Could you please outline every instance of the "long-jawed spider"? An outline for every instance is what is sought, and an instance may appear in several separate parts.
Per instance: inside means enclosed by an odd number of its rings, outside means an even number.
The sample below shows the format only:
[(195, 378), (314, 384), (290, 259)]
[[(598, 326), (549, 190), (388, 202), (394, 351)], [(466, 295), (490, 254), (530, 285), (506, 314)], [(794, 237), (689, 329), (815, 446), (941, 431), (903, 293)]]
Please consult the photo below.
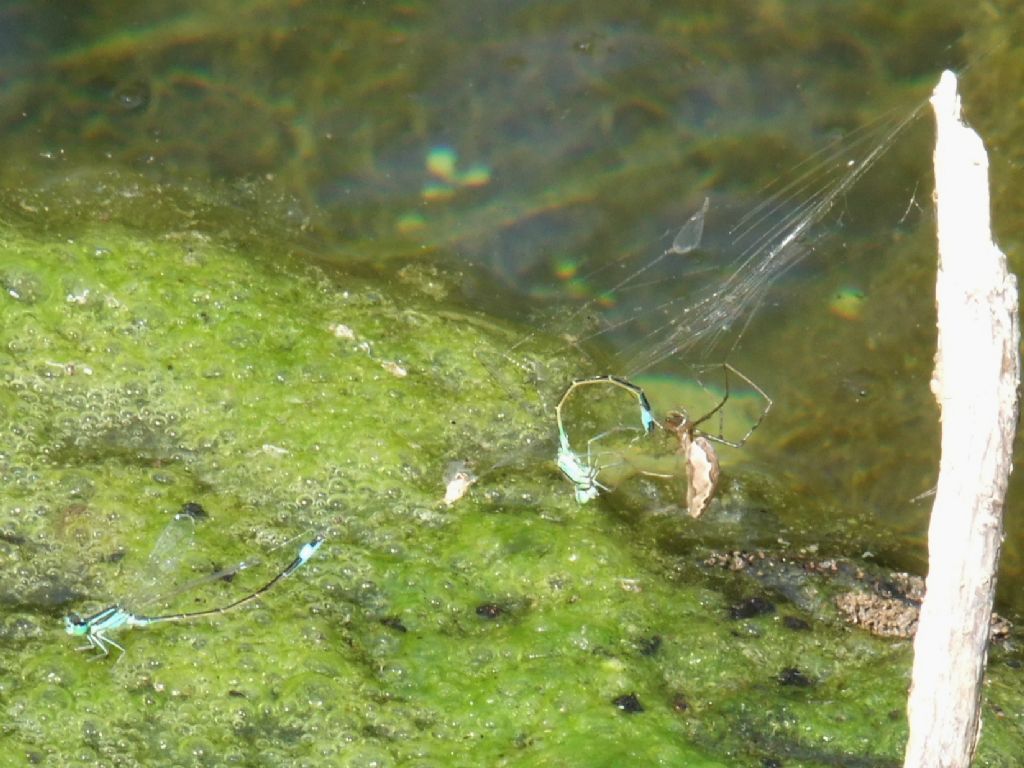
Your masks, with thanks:
[[(764, 419), (772, 407), (773, 401), (757, 384), (728, 363), (723, 363), (725, 394), (715, 407), (697, 419), (691, 419), (685, 410), (668, 412), (663, 427), (676, 436), (679, 443), (677, 452), (686, 463), (687, 480), (686, 509), (691, 517), (698, 518), (705, 512), (717, 490), (721, 472), (719, 461), (713, 442), (735, 448), (741, 448)], [(767, 403), (761, 413), (743, 437), (736, 441), (729, 440), (720, 433), (716, 435), (699, 429), (700, 425), (719, 413), (729, 399), (729, 375), (730, 371), (749, 386)]]

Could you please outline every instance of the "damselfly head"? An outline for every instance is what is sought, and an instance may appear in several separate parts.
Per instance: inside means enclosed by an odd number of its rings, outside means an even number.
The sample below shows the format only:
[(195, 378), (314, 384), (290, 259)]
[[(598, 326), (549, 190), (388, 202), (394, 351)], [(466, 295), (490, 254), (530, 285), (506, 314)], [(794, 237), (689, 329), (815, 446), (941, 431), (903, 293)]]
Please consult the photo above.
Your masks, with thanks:
[(80, 636), (85, 634), (88, 630), (88, 624), (80, 617), (76, 614), (70, 614), (64, 618), (65, 630), (67, 634)]

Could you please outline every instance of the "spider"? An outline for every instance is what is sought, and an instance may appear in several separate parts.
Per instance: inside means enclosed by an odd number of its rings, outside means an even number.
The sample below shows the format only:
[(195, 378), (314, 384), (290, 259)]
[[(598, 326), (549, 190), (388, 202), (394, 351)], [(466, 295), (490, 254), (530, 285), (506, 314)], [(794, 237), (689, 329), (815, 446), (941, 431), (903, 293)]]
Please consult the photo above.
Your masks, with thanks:
[[(685, 459), (687, 470), (686, 508), (691, 517), (698, 518), (704, 513), (717, 490), (720, 474), (720, 466), (717, 454), (712, 443), (716, 442), (734, 448), (741, 448), (767, 415), (773, 403), (772, 399), (754, 382), (728, 363), (723, 363), (725, 394), (718, 404), (698, 419), (691, 419), (685, 410), (671, 411), (665, 419), (664, 428), (675, 435), (679, 442), (677, 453)], [(742, 438), (737, 441), (728, 440), (721, 434), (713, 435), (697, 428), (721, 410), (729, 399), (729, 371), (746, 382), (767, 404), (754, 423)]]

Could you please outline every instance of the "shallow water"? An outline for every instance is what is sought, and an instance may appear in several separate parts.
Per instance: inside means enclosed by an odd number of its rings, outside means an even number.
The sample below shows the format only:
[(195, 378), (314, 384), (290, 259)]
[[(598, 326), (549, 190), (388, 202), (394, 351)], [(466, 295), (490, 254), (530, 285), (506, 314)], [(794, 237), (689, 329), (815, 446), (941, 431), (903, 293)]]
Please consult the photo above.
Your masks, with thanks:
[[(722, 335), (665, 355), (663, 323), (732, 271), (733, 223), (772, 194), (768, 185), (828, 144), (884, 115), (914, 111), (944, 65), (958, 65), (992, 43), (986, 31), (943, 11), (793, 4), (680, 5), (447, 3), (343, 7), (269, 3), (111, 5), (55, 17), (24, 3), (5, 6), (0, 105), (6, 297), (4, 504), (9, 545), (6, 637), (27, 671), (9, 679), (8, 704), (24, 751), (53, 758), (54, 721), (71, 717), (78, 729), (59, 744), (66, 762), (113, 756), (119, 738), (132, 744), (123, 764), (158, 760), (216, 764), (272, 751), (313, 760), (325, 733), (349, 733), (348, 764), (449, 764), (475, 738), (493, 764), (611, 756), (580, 736), (605, 728), (621, 759), (735, 765), (752, 758), (818, 766), (855, 754), (867, 764), (888, 764), (899, 751), (899, 726), (874, 745), (875, 720), (902, 706), (899, 676), (909, 649), (836, 630), (814, 584), (732, 582), (697, 565), (708, 551), (771, 547), (923, 572), (928, 501), (911, 501), (934, 484), (939, 426), (928, 386), (934, 348), (928, 114), (901, 135), (878, 165), (807, 233), (807, 257), (772, 283), (750, 325), (741, 311)], [(692, 526), (666, 510), (679, 489), (651, 478), (628, 477), (612, 496), (581, 509), (552, 470), (552, 404), (570, 376), (610, 372), (644, 375), (659, 414), (681, 404), (699, 413), (692, 366), (727, 358), (773, 396), (774, 409), (742, 450), (721, 449), (727, 484), (705, 520)], [(74, 657), (56, 622), (62, 613), (109, 598), (159, 533), (157, 517), (196, 497), (218, 511), (217, 548), (242, 547), (265, 528), (280, 538), (312, 525), (330, 527), (338, 545), (281, 599), (297, 611), (130, 639), (130, 655), (110, 672)], [(725, 621), (726, 606), (762, 589), (799, 607), (824, 633), (800, 641), (774, 618)], [(1024, 542), (1016, 481), (1009, 500), (999, 610), (1016, 619), (1023, 610)], [(468, 455), (489, 472), (454, 511), (436, 509), (444, 462)], [(799, 665), (827, 687), (821, 694), (742, 680), (739, 658), (773, 674)], [(712, 199), (702, 252), (657, 261), (705, 197)], [(835, 723), (815, 721), (816, 700), (833, 695), (865, 717), (827, 748)], [(1010, 648), (994, 678), (1020, 719), (1018, 659)], [(89, 690), (120, 699), (113, 727), (91, 706)], [(993, 141), (996, 184), (1012, 189), (1002, 169), (1019, 148)], [(219, 694), (227, 748), (198, 702)], [(1006, 742), (997, 730), (985, 764), (1004, 765)], [(130, 708), (153, 699), (160, 713), (141, 725)], [(310, 647), (275, 670), (274, 647)], [(637, 691), (644, 714), (610, 702)], [(1000, 221), (1014, 259), (1017, 218)], [(173, 723), (185, 729), (169, 748), (160, 733)], [(676, 605), (689, 627), (661, 620)], [(423, 747), (423, 734), (436, 733), (444, 748)], [(781, 217), (799, 210), (799, 198), (774, 211)]]

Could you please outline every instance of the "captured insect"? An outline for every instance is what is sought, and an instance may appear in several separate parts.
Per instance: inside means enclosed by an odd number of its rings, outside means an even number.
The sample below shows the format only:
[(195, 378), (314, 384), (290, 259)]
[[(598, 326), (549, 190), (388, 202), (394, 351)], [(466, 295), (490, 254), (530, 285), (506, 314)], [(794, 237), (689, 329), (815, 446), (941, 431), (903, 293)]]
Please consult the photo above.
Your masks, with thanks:
[[(685, 410), (673, 411), (666, 416), (664, 428), (675, 435), (679, 443), (677, 453), (685, 461), (687, 478), (686, 509), (691, 517), (698, 518), (704, 513), (716, 493), (720, 476), (720, 466), (713, 442), (735, 448), (741, 448), (765, 418), (774, 403), (764, 390), (730, 364), (723, 362), (725, 392), (721, 400), (709, 411), (697, 419), (691, 419)], [(764, 400), (765, 406), (748, 430), (739, 440), (733, 441), (726, 438), (721, 434), (713, 434), (698, 428), (716, 414), (720, 415), (730, 396), (729, 379), (730, 372), (743, 381)]]
[(556, 458), (558, 469), (573, 483), (576, 501), (581, 504), (585, 503), (597, 497), (601, 491), (611, 490), (596, 478), (604, 467), (595, 465), (593, 447), (595, 443), (613, 432), (632, 428), (618, 427), (606, 431), (589, 439), (587, 445), (587, 454), (585, 459), (571, 448), (563, 420), (563, 409), (570, 396), (579, 388), (592, 385), (611, 385), (627, 391), (636, 398), (640, 407), (643, 434), (649, 434), (657, 425), (649, 402), (645, 393), (640, 387), (625, 379), (611, 375), (604, 375), (573, 380), (567, 388), (555, 408), (559, 442)]
[[(70, 614), (64, 618), (65, 631), (70, 635), (85, 638), (87, 644), (75, 650), (96, 649), (96, 659), (108, 656), (111, 647), (117, 648), (123, 656), (126, 649), (107, 634), (123, 628), (142, 627), (159, 623), (183, 621), (226, 613), (256, 599), (293, 573), (312, 558), (323, 544), (324, 538), (318, 534), (302, 544), (296, 556), (262, 586), (227, 604), (194, 611), (148, 616), (133, 612), (124, 606), (128, 605), (139, 608), (145, 605), (166, 600), (215, 580), (229, 578), (258, 564), (257, 560), (243, 561), (231, 567), (190, 582), (166, 595), (139, 597), (109, 606), (86, 617)], [(150, 566), (158, 571), (177, 561), (195, 522), (186, 512), (176, 516), (161, 535), (150, 556)]]

